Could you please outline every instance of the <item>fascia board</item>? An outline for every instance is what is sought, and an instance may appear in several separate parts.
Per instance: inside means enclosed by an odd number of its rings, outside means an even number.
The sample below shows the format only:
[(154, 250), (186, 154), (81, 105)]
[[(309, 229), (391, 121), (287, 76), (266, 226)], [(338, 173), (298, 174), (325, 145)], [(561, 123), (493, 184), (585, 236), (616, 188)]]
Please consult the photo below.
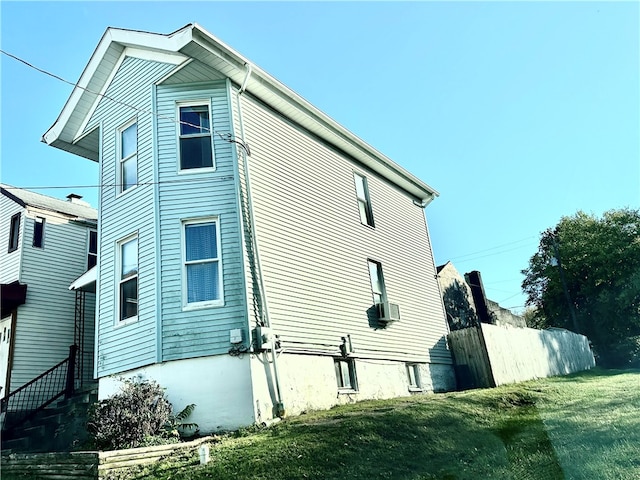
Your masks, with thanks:
[(371, 169), (380, 173), (417, 198), (427, 203), (439, 195), (437, 191), (359, 138), (302, 97), (195, 23), (193, 27), (196, 32), (193, 36), (193, 40), (216, 56), (223, 59), (236, 68), (236, 73), (230, 77), (235, 84), (241, 85), (246, 73), (246, 65), (251, 65), (252, 73), (246, 86), (246, 90), (275, 108), (282, 111), (277, 105), (283, 101), (290, 105), (302, 115), (287, 115), (315, 134), (342, 149)]
[[(96, 95), (85, 90), (100, 68), (107, 52), (114, 45), (118, 45), (123, 52), (128, 47), (172, 53), (179, 51), (183, 44), (191, 41), (191, 30), (193, 26), (189, 25), (169, 36), (145, 32), (108, 28), (100, 41), (61, 112), (58, 118), (42, 137), (42, 141), (50, 145), (59, 140), (65, 143), (72, 143), (74, 138), (79, 132), (75, 131), (61, 137), (71, 117), (77, 114), (76, 108), (83, 95)], [(108, 75), (95, 91), (102, 93), (111, 75)], [(78, 122), (81, 126), (86, 124), (85, 117)]]

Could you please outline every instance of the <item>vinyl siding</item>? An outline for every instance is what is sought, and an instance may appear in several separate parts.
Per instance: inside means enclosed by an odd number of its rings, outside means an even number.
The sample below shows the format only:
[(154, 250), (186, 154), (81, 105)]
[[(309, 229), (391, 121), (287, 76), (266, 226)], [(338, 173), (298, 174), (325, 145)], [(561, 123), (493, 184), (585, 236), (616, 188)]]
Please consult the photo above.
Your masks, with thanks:
[[(29, 208), (24, 217), (21, 281), (28, 285), (26, 303), (19, 307), (15, 335), (13, 367), (11, 381), (11, 391), (34, 378), (68, 356), (70, 347), (74, 342), (75, 292), (68, 290), (69, 285), (87, 269), (87, 231), (95, 225), (72, 221), (63, 215)], [(87, 303), (85, 350), (89, 349), (88, 355), (90, 364), (93, 342), (93, 326), (94, 320), (91, 300)], [(45, 218), (44, 237), (44, 248), (36, 248), (32, 246), (34, 220), (36, 216)], [(86, 375), (91, 376), (87, 370)]]
[(0, 268), (0, 283), (10, 283), (19, 279), (20, 261), (23, 241), (24, 223), (24, 215), (21, 215), (20, 232), (18, 247), (15, 251), (8, 253), (11, 217), (15, 214), (24, 211), (24, 207), (7, 197), (0, 194)]
[[(97, 373), (99, 377), (127, 370), (152, 363), (156, 360), (156, 269), (157, 253), (155, 247), (155, 200), (153, 183), (155, 179), (153, 157), (153, 117), (150, 113), (138, 112), (103, 97), (87, 125), (86, 131), (91, 131), (97, 124), (101, 126), (102, 145), (100, 171), (102, 187), (100, 216), (99, 301), (98, 310)], [(106, 96), (146, 111), (152, 111), (152, 83), (167, 73), (173, 65), (130, 57), (125, 57), (106, 92)], [(115, 268), (117, 263), (117, 242), (132, 233), (138, 233), (138, 322), (122, 325), (117, 322), (118, 294)], [(135, 116), (138, 124), (138, 180), (141, 184), (123, 193), (117, 188), (117, 130)]]
[[(214, 133), (215, 171), (178, 173), (178, 124), (164, 119), (177, 116), (177, 102), (196, 100), (210, 101), (213, 130), (222, 134), (231, 132), (226, 81), (220, 81), (207, 84), (174, 86), (168, 85), (159, 86), (157, 92), (158, 111), (161, 117), (158, 121), (158, 153), (159, 183), (162, 319), (162, 360), (171, 360), (226, 353), (230, 349), (229, 329), (244, 328), (247, 337), (241, 242), (237, 206), (234, 152), (233, 146)], [(223, 274), (224, 306), (183, 311), (182, 221), (195, 218), (217, 216), (219, 224)]]
[[(243, 98), (242, 111), (246, 139), (251, 146), (250, 166), (252, 197), (263, 276), (272, 326), (286, 348), (305, 348), (335, 352), (343, 336), (350, 334), (357, 356), (411, 361), (452, 362), (445, 341), (447, 329), (436, 279), (424, 213), (405, 192), (294, 126), (247, 95)], [(383, 329), (377, 329), (369, 322), (367, 310), (374, 307), (367, 263), (369, 258), (381, 263), (389, 302), (400, 304), (401, 320)], [(353, 175), (355, 170), (367, 178), (375, 225), (372, 229), (360, 222)]]

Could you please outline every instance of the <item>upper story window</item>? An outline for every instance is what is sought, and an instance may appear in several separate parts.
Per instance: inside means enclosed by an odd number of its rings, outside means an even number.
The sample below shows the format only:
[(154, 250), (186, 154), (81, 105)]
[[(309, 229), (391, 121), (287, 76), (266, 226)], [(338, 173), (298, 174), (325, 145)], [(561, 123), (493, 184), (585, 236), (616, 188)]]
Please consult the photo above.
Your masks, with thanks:
[(137, 185), (138, 180), (137, 155), (138, 146), (137, 131), (137, 124), (134, 120), (118, 130), (118, 137), (119, 179), (119, 191), (123, 192)]
[(215, 306), (223, 304), (221, 258), (220, 253), (219, 224), (217, 218), (212, 218), (193, 221), (184, 222), (184, 276), (186, 285), (185, 302), (186, 306)]
[(370, 279), (372, 292), (373, 296), (374, 304), (379, 304), (385, 301), (387, 296), (383, 276), (382, 269), (382, 265), (378, 262), (371, 260), (368, 261)]
[(117, 278), (118, 282), (119, 321), (123, 321), (138, 316), (138, 239), (136, 235), (125, 239), (118, 243), (118, 262), (119, 266)]
[(179, 105), (180, 131), (179, 139), (180, 161), (180, 170), (207, 168), (214, 168), (212, 133), (209, 106), (206, 104)]
[(41, 217), (36, 217), (34, 220), (33, 241), (32, 242), (33, 247), (40, 248), (44, 248), (44, 240), (45, 222), (45, 218)]
[(362, 224), (374, 227), (374, 223), (368, 187), (367, 180), (364, 176), (354, 173), (354, 178), (359, 211), (361, 222)]
[(21, 214), (17, 213), (12, 216), (10, 220), (10, 224), (8, 246), (8, 254), (18, 249), (19, 241), (20, 224)]
[(89, 230), (88, 234), (87, 257), (87, 270), (93, 268), (97, 263), (98, 241), (97, 230)]

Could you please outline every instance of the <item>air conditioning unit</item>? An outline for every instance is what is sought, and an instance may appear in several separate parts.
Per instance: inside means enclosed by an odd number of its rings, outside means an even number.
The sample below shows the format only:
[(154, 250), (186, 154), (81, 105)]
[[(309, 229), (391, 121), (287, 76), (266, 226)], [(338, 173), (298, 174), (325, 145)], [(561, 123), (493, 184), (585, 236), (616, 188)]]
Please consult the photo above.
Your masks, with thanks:
[(379, 322), (384, 323), (389, 323), (400, 320), (400, 316), (399, 305), (394, 303), (386, 302), (381, 303), (377, 304), (378, 310), (378, 318)]

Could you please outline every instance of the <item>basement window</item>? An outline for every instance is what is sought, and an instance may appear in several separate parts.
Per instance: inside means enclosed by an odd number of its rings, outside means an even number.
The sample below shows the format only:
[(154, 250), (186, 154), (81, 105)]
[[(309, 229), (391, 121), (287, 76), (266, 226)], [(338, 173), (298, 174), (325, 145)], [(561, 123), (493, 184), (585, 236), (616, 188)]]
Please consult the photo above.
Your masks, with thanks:
[(408, 380), (409, 386), (409, 390), (413, 391), (422, 390), (419, 368), (419, 364), (415, 364), (407, 363), (406, 366)]
[(335, 358), (334, 360), (334, 364), (337, 382), (339, 392), (353, 392), (358, 390), (355, 367), (355, 359)]

